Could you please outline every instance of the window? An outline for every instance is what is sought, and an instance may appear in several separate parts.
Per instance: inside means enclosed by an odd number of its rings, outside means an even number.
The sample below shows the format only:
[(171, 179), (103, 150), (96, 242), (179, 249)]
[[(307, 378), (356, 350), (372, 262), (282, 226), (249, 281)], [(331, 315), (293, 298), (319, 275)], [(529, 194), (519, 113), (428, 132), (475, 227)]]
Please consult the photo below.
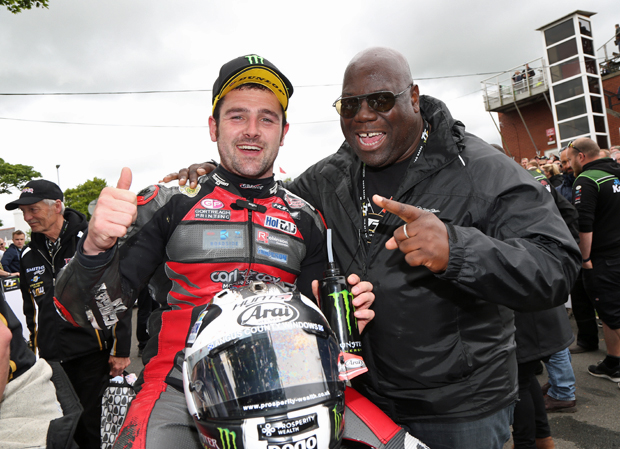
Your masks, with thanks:
[(590, 132), (588, 121), (588, 117), (582, 117), (562, 123), (559, 123), (559, 127), (560, 135), (564, 138), (568, 138), (582, 135), (587, 134)]
[(546, 45), (550, 46), (575, 34), (575, 32), (572, 19), (570, 19), (560, 24), (548, 29), (544, 31), (545, 37)]
[(552, 83), (558, 82), (562, 80), (580, 74), (580, 67), (578, 57), (570, 60), (552, 67), (550, 68), (551, 78)]
[(596, 60), (592, 58), (586, 57), (585, 58), (584, 57), (585, 61), (586, 72), (589, 73), (596, 75), (598, 74)]
[(599, 147), (604, 149), (609, 148), (609, 145), (608, 140), (606, 135), (601, 135), (597, 134), (596, 137), (597, 145), (598, 143)]
[(603, 108), (602, 104), (601, 97), (595, 96), (590, 96), (591, 100), (592, 110), (593, 113), (598, 113), (603, 114)]
[(584, 93), (583, 84), (581, 78), (578, 78), (559, 84), (553, 87), (555, 102), (559, 102), (566, 99), (580, 95)]
[[(599, 115), (595, 115), (593, 116), (594, 122), (595, 132), (600, 133), (604, 133), (606, 132), (604, 116)], [(606, 147), (600, 147), (603, 148), (608, 148)]]
[(593, 45), (593, 41), (590, 39), (583, 37), (581, 38), (582, 44), (582, 46), (584, 54), (587, 54), (593, 56), (595, 55)]
[(599, 79), (594, 77), (588, 76), (587, 79), (590, 94), (591, 93), (599, 94), (601, 93)]
[(580, 33), (583, 35), (592, 37), (591, 29), (591, 26), (589, 21), (582, 18), (579, 18), (579, 23)]
[(586, 114), (587, 112), (586, 104), (584, 96), (576, 99), (565, 102), (560, 104), (556, 104), (556, 110), (558, 122), (572, 117)]
[(564, 42), (553, 47), (547, 49), (548, 54), (549, 64), (552, 65), (560, 61), (568, 58), (572, 56), (576, 56), (578, 52), (576, 41), (577, 40), (573, 38), (568, 41)]

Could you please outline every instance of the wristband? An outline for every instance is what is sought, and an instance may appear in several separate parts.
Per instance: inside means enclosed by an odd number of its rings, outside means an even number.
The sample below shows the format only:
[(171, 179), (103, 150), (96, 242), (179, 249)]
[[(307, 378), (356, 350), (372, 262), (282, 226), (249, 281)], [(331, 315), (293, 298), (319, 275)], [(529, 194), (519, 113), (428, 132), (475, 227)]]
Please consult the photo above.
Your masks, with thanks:
[(584, 264), (591, 261), (591, 257), (586, 258), (588, 259), (582, 259), (582, 264)]

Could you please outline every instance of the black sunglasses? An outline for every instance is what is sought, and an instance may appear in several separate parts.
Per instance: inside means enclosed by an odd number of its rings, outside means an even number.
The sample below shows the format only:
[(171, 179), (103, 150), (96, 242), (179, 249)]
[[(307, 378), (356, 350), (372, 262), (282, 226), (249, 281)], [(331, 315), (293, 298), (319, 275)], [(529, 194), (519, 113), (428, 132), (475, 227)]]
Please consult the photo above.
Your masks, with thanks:
[(366, 99), (368, 106), (378, 112), (386, 112), (390, 110), (395, 106), (396, 98), (403, 94), (413, 86), (413, 83), (399, 93), (395, 94), (390, 91), (382, 91), (363, 95), (347, 97), (342, 97), (336, 100), (332, 106), (335, 107), (338, 114), (347, 119), (353, 118), (359, 111), (361, 107), (362, 100)]

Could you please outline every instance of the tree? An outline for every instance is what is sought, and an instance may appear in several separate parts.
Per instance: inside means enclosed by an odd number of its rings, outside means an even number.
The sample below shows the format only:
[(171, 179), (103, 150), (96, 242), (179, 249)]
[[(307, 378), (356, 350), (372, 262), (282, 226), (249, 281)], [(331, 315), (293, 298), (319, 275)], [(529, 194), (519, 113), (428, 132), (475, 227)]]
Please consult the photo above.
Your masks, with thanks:
[(10, 193), (12, 188), (21, 190), (26, 183), (34, 178), (40, 178), (41, 174), (37, 171), (33, 170), (34, 167), (20, 164), (11, 164), (0, 158), (0, 194)]
[(41, 7), (48, 8), (48, 0), (0, 0), (0, 6), (6, 6), (9, 11), (14, 14), (21, 12), (25, 9), (30, 9), (34, 6), (38, 8)]
[(92, 217), (88, 211), (88, 207), (91, 201), (97, 199), (102, 189), (108, 185), (105, 180), (96, 177), (91, 180), (87, 180), (84, 184), (79, 185), (72, 189), (67, 189), (64, 193), (64, 202), (67, 207), (70, 207), (86, 215), (89, 220)]

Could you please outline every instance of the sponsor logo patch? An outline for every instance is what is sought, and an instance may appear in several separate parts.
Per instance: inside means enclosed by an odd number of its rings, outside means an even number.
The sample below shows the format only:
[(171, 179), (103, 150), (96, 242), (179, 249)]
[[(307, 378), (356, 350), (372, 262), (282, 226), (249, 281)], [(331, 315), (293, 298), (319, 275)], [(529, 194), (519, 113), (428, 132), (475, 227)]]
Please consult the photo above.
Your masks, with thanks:
[(220, 229), (215, 231), (203, 230), (203, 249), (226, 248), (244, 248), (243, 231), (231, 229)]
[(264, 243), (264, 244), (280, 246), (285, 247), (289, 247), (289, 243), (286, 239), (269, 233), (265, 231), (257, 231), (256, 241), (259, 243)]
[(285, 194), (285, 200), (286, 202), (289, 206), (290, 207), (294, 209), (300, 209), (304, 207), (307, 203), (303, 200), (301, 198), (295, 197), (289, 194)]
[(267, 257), (268, 259), (283, 263), (287, 263), (288, 257), (286, 254), (276, 252), (258, 245), (257, 250), (257, 254), (261, 256)]
[(217, 185), (230, 186), (228, 185), (230, 184), (217, 174), (214, 174), (212, 178), (216, 184)]
[(263, 273), (260, 273), (253, 270), (249, 271), (236, 269), (230, 272), (222, 271), (212, 272), (210, 278), (212, 282), (222, 283), (222, 288), (227, 288), (236, 285), (240, 285), (247, 281), (255, 280), (267, 283), (275, 283), (280, 282), (281, 278)]
[(34, 192), (33, 188), (27, 187), (23, 189), (22, 188), (21, 193), (28, 193), (33, 194)]
[(204, 209), (194, 209), (194, 219), (213, 220), (222, 220), (229, 221), (231, 218), (231, 211), (229, 210)]
[(241, 183), (243, 184), (239, 184), (239, 187), (243, 189), (260, 190), (264, 189), (264, 185), (258, 184), (252, 185), (254, 184)]
[(200, 204), (206, 209), (221, 209), (224, 207), (224, 203), (221, 200), (213, 199), (206, 198), (201, 200)]
[(29, 273), (34, 272), (35, 275), (41, 275), (45, 273), (45, 266), (37, 266), (35, 267), (31, 267), (26, 269), (26, 273), (28, 274)]
[(195, 197), (201, 189), (201, 185), (197, 185), (197, 187), (192, 189), (186, 185), (184, 186), (179, 186), (179, 192), (191, 198), (191, 197)]
[(276, 229), (289, 234), (295, 235), (297, 231), (297, 227), (295, 223), (277, 218), (272, 216), (267, 215), (265, 218), (265, 227)]

